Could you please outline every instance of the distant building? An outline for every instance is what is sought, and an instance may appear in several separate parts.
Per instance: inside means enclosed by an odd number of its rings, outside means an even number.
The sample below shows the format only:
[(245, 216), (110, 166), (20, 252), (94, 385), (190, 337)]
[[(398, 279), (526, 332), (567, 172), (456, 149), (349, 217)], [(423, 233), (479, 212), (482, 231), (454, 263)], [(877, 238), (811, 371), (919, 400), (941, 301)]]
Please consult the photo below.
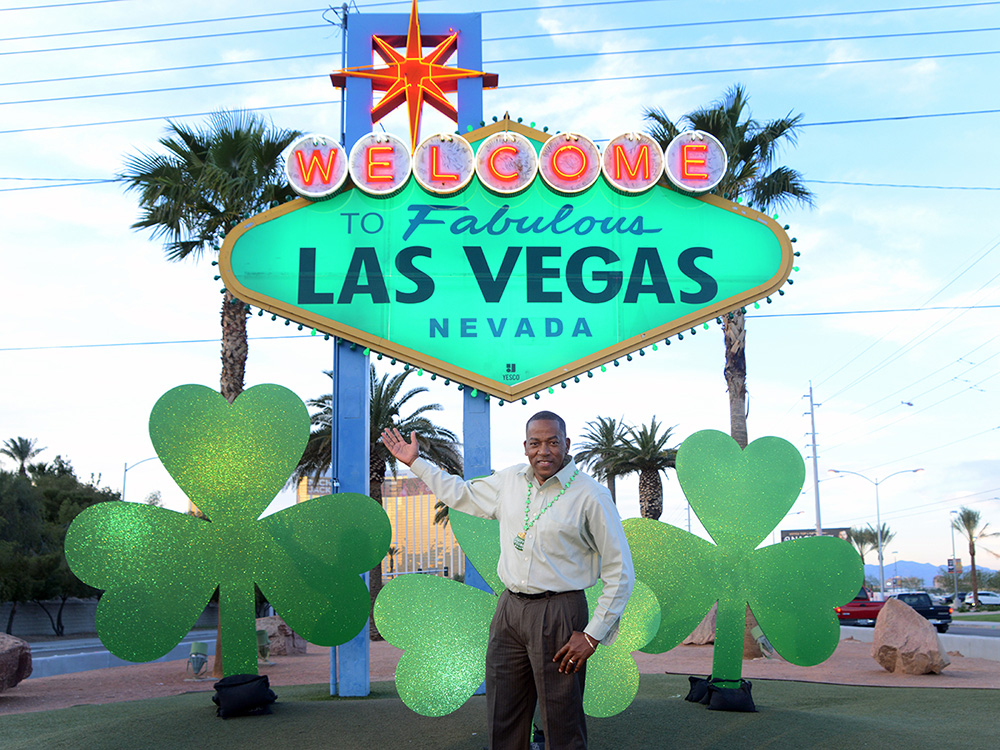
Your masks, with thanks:
[[(383, 506), (392, 526), (392, 538), (390, 552), (382, 562), (383, 579), (411, 573), (425, 573), (448, 577), (465, 576), (465, 559), (449, 525), (434, 524), (436, 498), (425, 484), (404, 467), (400, 466), (395, 477), (388, 474), (382, 486)], [(330, 478), (323, 477), (318, 480), (302, 479), (297, 487), (297, 503), (313, 498), (331, 493)]]

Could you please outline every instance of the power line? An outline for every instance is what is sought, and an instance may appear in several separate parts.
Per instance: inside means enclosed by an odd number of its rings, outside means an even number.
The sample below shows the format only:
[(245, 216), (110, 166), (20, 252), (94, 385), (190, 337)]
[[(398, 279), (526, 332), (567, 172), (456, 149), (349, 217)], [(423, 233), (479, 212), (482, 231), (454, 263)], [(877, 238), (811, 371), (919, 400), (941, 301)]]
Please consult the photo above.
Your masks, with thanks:
[[(835, 12), (706, 21), (656, 25), (623, 28), (614, 31), (644, 30), (791, 20), (804, 20), (820, 18), (857, 16), (994, 6), (1000, 4), (1000, 0), (986, 2)], [(265, 29), (163, 38), (102, 43), (69, 47), (3, 52), (0, 55), (31, 54), (170, 42), (275, 32), (327, 28), (328, 24), (270, 29)], [(556, 9), (562, 9), (657, 2), (661, 0), (600, 0), (595, 2), (569, 3), (541, 7), (535, 6), (481, 10), (482, 15), (490, 15)], [(166, 26), (259, 18), (310, 12), (298, 11), (225, 18), (131, 27), (121, 30), (136, 30)], [(548, 33), (507, 37), (484, 38), (483, 42), (504, 41), (592, 33), (605, 33), (608, 29)], [(118, 29), (106, 29), (79, 33), (101, 33)], [(369, 5), (393, 5), (399, 3), (380, 3)]]
[(943, 10), (1000, 5), (1000, 1), (958, 4), (850, 11), (735, 19), (731, 19), (638, 26), (610, 29), (570, 31), (503, 37), (484, 38), (484, 41), (505, 41), (596, 33), (602, 33), (606, 31), (644, 31), (658, 29), (686, 28), (690, 27), (795, 20), (805, 20), (823, 18), (897, 13), (933, 10)]
[[(979, 28), (869, 35), (763, 41), (661, 48), (646, 50), (603, 51), (533, 58), (487, 60), (483, 64), (494, 64), (551, 59), (562, 59), (580, 57), (592, 57), (597, 55), (635, 54), (656, 52), (698, 51), (712, 49), (842, 41), (855, 41), (922, 36), (998, 31), (999, 27)], [(271, 62), (278, 62), (331, 56), (334, 52), (318, 53), (220, 62), (133, 71), (117, 71), (106, 73), (22, 81), (0, 82), (0, 86), (76, 81), (135, 75), (170, 72)], [(602, 29), (568, 32), (556, 32), (551, 35), (591, 33), (608, 33), (654, 27), (630, 27), (622, 29)], [(530, 37), (522, 36), (509, 39), (524, 39)]]
[[(137, 346), (160, 345), (170, 345), (196, 343), (217, 343), (218, 339), (208, 340), (173, 340), (138, 342), (101, 343), (91, 344), (57, 345), (51, 345), (24, 347), (14, 347), (0, 348), (0, 352), (23, 351), (56, 350)], [(842, 315), (855, 314), (861, 312), (901, 312), (905, 310), (882, 310), (880, 311), (847, 311), (818, 313), (828, 315)], [(254, 339), (308, 338), (312, 335), (298, 336), (257, 337)], [(774, 315), (758, 316), (748, 316), (748, 318), (769, 317), (779, 317)], [(798, 313), (791, 313), (787, 315), (791, 317), (804, 314)], [(1000, 307), (1000, 305), (980, 306), (983, 307)], [(940, 308), (944, 309), (954, 309), (952, 308)]]
[[(94, 122), (44, 126), (18, 129), (0, 130), (0, 135), (51, 130), (68, 129), (96, 126), (114, 125), (162, 120), (178, 120), (193, 117), (201, 117), (214, 114), (215, 110), (182, 114), (168, 115), (161, 115)], [(330, 101), (308, 102), (260, 107), (255, 107), (255, 111), (269, 111), (274, 110), (325, 105), (330, 106), (340, 106), (340, 102), (331, 99)]]
[[(954, 53), (932, 55), (904, 56), (863, 60), (828, 61), (811, 63), (792, 63), (779, 65), (672, 72), (603, 78), (534, 82), (504, 86), (505, 90), (521, 88), (588, 83), (612, 83), (617, 81), (651, 79), (697, 75), (719, 74), (723, 73), (764, 72), (781, 70), (895, 62), (907, 62), (936, 59), (947, 59), (995, 55), (1000, 54), (1000, 50)], [(992, 113), (1000, 110), (988, 110), (984, 111), (956, 113), (957, 114), (977, 114)], [(846, 124), (846, 122), (820, 122), (811, 125)], [(920, 115), (900, 118), (878, 118), (881, 119), (914, 119)], [(930, 117), (935, 115), (925, 115), (922, 117)], [(799, 127), (806, 126), (800, 123)]]
[[(693, 51), (811, 42), (858, 40), (929, 34), (960, 33), (983, 31), (1000, 31), (1000, 26), (986, 29), (966, 29), (949, 32), (938, 31), (896, 35), (873, 35), (853, 37), (834, 37), (812, 40), (807, 39), (781, 40), (629, 50), (593, 51), (563, 55), (487, 60), (482, 65), (490, 65), (557, 60), (585, 57), (590, 58), (606, 56), (634, 55), (655, 53)], [(90, 99), (129, 95), (170, 92), (195, 89), (305, 80), (312, 78), (323, 79), (325, 75), (312, 75), (235, 81), (137, 90), (75, 95), (0, 102), (0, 105), (18, 105)], [(147, 72), (172, 72), (198, 68), (247, 63), (222, 63), (161, 69)], [(336, 53), (293, 56), (297, 59), (330, 56)], [(841, 61), (836, 64), (848, 64), (887, 61), (882, 59), (871, 61)], [(955, 53), (961, 56), (995, 54), (999, 51), (974, 53)], [(677, 72), (670, 75), (691, 75), (718, 71)], [(57, 81), (62, 82), (70, 79), (49, 79), (45, 82)], [(14, 85), (26, 82), (16, 82), (1, 85)], [(919, 59), (926, 59), (933, 56), (923, 55)], [(272, 58), (279, 61), (284, 58)], [(819, 65), (835, 64), (832, 62)]]
[[(0, 348), (0, 352), (39, 351), (108, 348), (117, 348), (139, 346), (177, 345), (196, 344), (219, 344), (219, 338), (212, 339), (190, 340), (171, 340), (107, 343), (16, 347)], [(308, 338), (316, 338), (311, 334), (291, 334), (293, 335), (248, 337), (248, 340), (260, 341), (269, 340)]]
[(985, 309), (991, 309), (1000, 308), (1000, 305), (971, 305), (965, 306), (924, 307), (920, 308), (902, 308), (838, 311), (817, 311), (813, 312), (760, 314), (747, 314), (745, 318), (750, 319), (798, 317), (809, 317), (843, 315), (902, 313), (908, 313), (934, 311), (947, 311)]
[(79, 0), (81, 1), (58, 4), (51, 4), (35, 6), (27, 6), (4, 8), (0, 8), (0, 12), (17, 11), (26, 11), (81, 6), (111, 3), (115, 2), (130, 1), (128, 0)]
[(995, 191), (1000, 191), (1000, 186), (996, 187), (986, 186), (952, 186), (879, 183), (824, 180), (808, 179), (803, 182), (821, 184), (888, 188), (915, 189), (952, 190)]
[(96, 34), (112, 33), (172, 27), (257, 19), (312, 13), (321, 13), (328, 8), (298, 10), (216, 18), (119, 27), (113, 28), (49, 33), (5, 38), (0, 38), (0, 42), (7, 42), (22, 41), (73, 36), (84, 36)]
[[(741, 73), (848, 65), (940, 59), (962, 57), (977, 57), (1000, 54), (1000, 50), (989, 50), (981, 52), (960, 52), (938, 55), (922, 55), (907, 57), (891, 57), (866, 60), (841, 60), (813, 63), (792, 63), (741, 68), (722, 68), (710, 70), (675, 71), (666, 73), (654, 73), (606, 78), (590, 78), (556, 81), (537, 81), (529, 83), (517, 83), (505, 86), (504, 90), (585, 83), (613, 83), (617, 81), (626, 81), (724, 73)], [(326, 75), (305, 75), (219, 83), (211, 83), (153, 89), (37, 99), (8, 102), (2, 104), (32, 104), (135, 94), (163, 93), (194, 89), (306, 80), (313, 78), (321, 81)], [(851, 125), (860, 123), (879, 122), (973, 115), (996, 114), (1000, 109), (982, 110), (871, 118), (808, 123), (799, 123), (799, 127), (814, 127), (820, 125)], [(11, 130), (0, 130), (0, 134), (29, 132), (58, 129), (64, 127), (79, 127), (137, 122), (152, 118), (141, 118), (136, 120), (127, 120), (69, 125), (57, 125)], [(263, 111), (274, 107), (257, 107)]]

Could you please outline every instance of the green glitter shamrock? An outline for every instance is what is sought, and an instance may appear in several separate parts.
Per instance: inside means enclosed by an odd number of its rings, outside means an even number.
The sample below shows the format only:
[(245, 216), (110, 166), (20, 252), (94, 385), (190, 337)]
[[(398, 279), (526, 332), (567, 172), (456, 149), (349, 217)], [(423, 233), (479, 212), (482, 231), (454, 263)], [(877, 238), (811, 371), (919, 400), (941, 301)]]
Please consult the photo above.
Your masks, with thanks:
[[(490, 594), (452, 580), (428, 575), (411, 575), (395, 578), (382, 589), (375, 603), (374, 616), (379, 631), (388, 642), (405, 651), (397, 666), (396, 687), (403, 702), (415, 712), (429, 716), (441, 716), (460, 708), (483, 682), (490, 623), (503, 587), (496, 572), (500, 553), (499, 522), (473, 517), (451, 509), (449, 516), (454, 533), (466, 555), (496, 594)], [(638, 690), (639, 672), (631, 653), (651, 640), (659, 625), (660, 609), (655, 597), (646, 585), (638, 583), (621, 618), (618, 638), (613, 645), (602, 646), (588, 659), (584, 709), (589, 716), (604, 717), (619, 713), (630, 705)], [(585, 592), (592, 615), (604, 583), (599, 582)]]
[(148, 505), (112, 502), (91, 506), (76, 518), (66, 534), (66, 557), (77, 577), (104, 592), (97, 610), (97, 632), (110, 652), (130, 661), (152, 661), (167, 652), (189, 631), (218, 586), (225, 675), (257, 672), (254, 583), (293, 629), (318, 645), (336, 645), (350, 640), (365, 626), (370, 596), (360, 574), (378, 564), (388, 550), (391, 534), (389, 520), (378, 504), (364, 495), (347, 493), (323, 497), (259, 518), (296, 466), (309, 434), (309, 417), (303, 402), (292, 392), (277, 385), (260, 385), (243, 392), (232, 405), (216, 392), (203, 386), (189, 385), (173, 388), (157, 401), (150, 416), (150, 435), (157, 454), (170, 475), (205, 515), (203, 519)]
[(679, 644), (698, 624), (716, 600), (718, 604), (712, 675), (726, 687), (737, 686), (741, 677), (745, 613), (748, 604), (773, 648), (790, 663), (806, 666), (818, 664), (830, 656), (838, 644), (840, 628), (833, 608), (853, 598), (862, 582), (861, 558), (846, 541), (831, 537), (809, 537), (757, 549), (798, 498), (806, 472), (799, 452), (787, 441), (774, 437), (759, 438), (743, 450), (725, 433), (709, 430), (692, 434), (678, 449), (676, 468), (680, 486), (714, 543), (652, 519), (628, 519), (624, 523), (638, 579), (651, 586), (662, 607), (662, 620), (656, 637), (641, 650), (659, 654)]

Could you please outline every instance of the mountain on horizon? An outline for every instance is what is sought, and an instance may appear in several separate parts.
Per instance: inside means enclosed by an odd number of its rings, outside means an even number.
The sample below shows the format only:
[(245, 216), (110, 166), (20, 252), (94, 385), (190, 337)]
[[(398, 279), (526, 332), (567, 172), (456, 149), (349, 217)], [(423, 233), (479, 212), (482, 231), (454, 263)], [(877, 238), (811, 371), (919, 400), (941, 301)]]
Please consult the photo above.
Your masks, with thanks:
[[(883, 568), (886, 581), (898, 575), (903, 578), (914, 577), (921, 579), (924, 587), (932, 587), (934, 579), (942, 566), (937, 566), (927, 563), (920, 563), (909, 561), (899, 560), (895, 562), (883, 559)], [(877, 564), (865, 564), (864, 571), (866, 578), (878, 579), (879, 569)], [(977, 564), (977, 571), (992, 573), (997, 571)], [(877, 555), (870, 556), (877, 560)], [(967, 568), (967, 564), (963, 569)]]

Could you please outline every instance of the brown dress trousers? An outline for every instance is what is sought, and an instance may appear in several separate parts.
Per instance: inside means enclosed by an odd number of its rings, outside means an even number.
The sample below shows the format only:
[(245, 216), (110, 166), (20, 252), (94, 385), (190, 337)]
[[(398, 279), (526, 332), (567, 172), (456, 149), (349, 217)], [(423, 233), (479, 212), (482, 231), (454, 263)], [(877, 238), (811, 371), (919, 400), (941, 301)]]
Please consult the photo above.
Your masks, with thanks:
[(539, 704), (547, 750), (586, 750), (587, 734), (583, 703), (585, 666), (575, 673), (563, 674), (558, 671), (559, 664), (553, 661), (554, 654), (569, 640), (572, 631), (582, 631), (588, 622), (588, 609), (585, 595), (580, 590), (534, 599), (523, 599), (506, 590), (501, 596), (491, 625), (486, 661), (486, 689), (490, 750), (528, 750), (536, 699)]

